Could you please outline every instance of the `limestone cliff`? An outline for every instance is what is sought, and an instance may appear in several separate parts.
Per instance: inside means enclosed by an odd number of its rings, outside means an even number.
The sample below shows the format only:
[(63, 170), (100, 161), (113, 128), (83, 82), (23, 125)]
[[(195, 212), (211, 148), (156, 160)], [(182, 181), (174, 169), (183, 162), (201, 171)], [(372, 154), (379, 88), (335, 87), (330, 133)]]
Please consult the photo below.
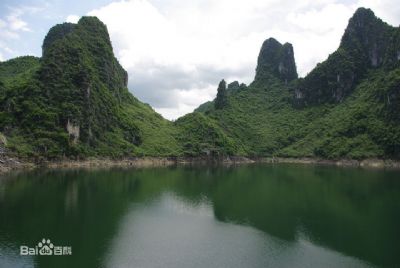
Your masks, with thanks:
[(317, 65), (304, 79), (300, 79), (293, 90), (294, 105), (301, 107), (326, 103), (339, 103), (349, 96), (356, 86), (366, 75), (368, 71), (382, 67), (388, 70), (392, 70), (400, 65), (400, 28), (390, 26), (375, 16), (371, 9), (359, 8), (350, 20), (341, 41), (339, 48), (329, 56), (327, 60)]
[(290, 82), (298, 77), (296, 67), (294, 56), (293, 48), (291, 44), (287, 43), (283, 44), (283, 45), (273, 38), (268, 38), (270, 39), (265, 40), (261, 48), (258, 58), (257, 66), (256, 70), (255, 81), (258, 81), (268, 79), (271, 75), (277, 78), (286, 83)]

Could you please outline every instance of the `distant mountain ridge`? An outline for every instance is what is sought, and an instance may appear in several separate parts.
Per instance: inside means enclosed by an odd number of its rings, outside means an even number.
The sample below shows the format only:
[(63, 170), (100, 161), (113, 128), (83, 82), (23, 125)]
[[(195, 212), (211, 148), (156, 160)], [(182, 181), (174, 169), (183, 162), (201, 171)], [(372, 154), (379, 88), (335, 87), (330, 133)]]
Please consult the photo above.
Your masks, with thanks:
[(289, 43), (282, 44), (274, 38), (267, 39), (260, 49), (254, 81), (248, 86), (235, 81), (228, 84), (222, 79), (215, 100), (202, 105), (194, 112), (184, 116), (173, 122), (167, 121), (129, 93), (127, 87), (128, 75), (115, 58), (106, 26), (95, 17), (84, 17), (76, 24), (66, 23), (54, 26), (43, 41), (43, 58), (23, 57), (0, 63), (0, 131), (6, 140), (8, 150), (20, 156), (44, 158), (103, 156), (119, 157), (126, 156), (198, 156), (217, 157), (231, 155), (253, 157), (274, 156), (291, 157), (346, 158), (354, 159), (377, 158), (400, 159), (400, 29), (387, 24), (375, 16), (371, 9), (359, 8), (350, 20), (341, 41), (339, 48), (303, 78), (298, 78), (293, 48)]
[(217, 122), (230, 137), (234, 137), (236, 149), (241, 154), (259, 156), (310, 157), (335, 158), (400, 158), (400, 79), (400, 27), (392, 27), (376, 17), (370, 9), (359, 8), (350, 19), (338, 49), (323, 62), (318, 64), (306, 77), (298, 79), (292, 45), (287, 43), (283, 45), (273, 38), (267, 39), (261, 48), (254, 82), (246, 89), (230, 95), (228, 99), (230, 104), (225, 110), (219, 111), (213, 109), (213, 102), (200, 106), (196, 111), (204, 113), (209, 119)]

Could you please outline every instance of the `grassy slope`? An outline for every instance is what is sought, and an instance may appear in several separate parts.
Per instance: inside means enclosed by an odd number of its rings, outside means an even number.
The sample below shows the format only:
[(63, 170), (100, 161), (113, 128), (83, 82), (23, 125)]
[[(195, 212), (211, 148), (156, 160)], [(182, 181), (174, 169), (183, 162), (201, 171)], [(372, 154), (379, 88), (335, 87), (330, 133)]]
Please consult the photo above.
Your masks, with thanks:
[(319, 108), (298, 111), (294, 109), (288, 101), (290, 97), (288, 89), (276, 79), (271, 79), (271, 83), (267, 85), (257, 84), (253, 84), (246, 89), (229, 96), (229, 104), (227, 108), (220, 110), (211, 110), (208, 114), (209, 117), (218, 122), (222, 129), (237, 142), (242, 151), (237, 151), (237, 153), (253, 156), (268, 155), (276, 155), (281, 148), (285, 147), (302, 135), (302, 127), (315, 117)]
[(181, 152), (181, 147), (176, 138), (177, 134), (177, 130), (173, 125), (173, 123), (165, 119), (153, 110), (150, 106), (135, 99), (132, 104), (126, 106), (125, 111), (124, 111), (129, 119), (130, 120), (134, 121), (142, 133), (142, 143), (138, 149), (138, 155), (163, 156), (179, 155)]
[(203, 155), (214, 156), (228, 155), (243, 154), (243, 151), (238, 143), (232, 138), (227, 135), (221, 126), (218, 125), (218, 122), (202, 114), (203, 113), (194, 112), (178, 119), (175, 123), (177, 130), (177, 138), (183, 148), (183, 154), (191, 156)]
[(398, 68), (390, 72), (382, 70), (370, 73), (366, 79), (358, 85), (353, 94), (344, 101), (328, 110), (323, 116), (312, 122), (304, 129), (307, 135), (302, 138), (281, 151), (282, 154), (291, 156), (314, 155), (320, 156), (326, 158), (334, 158), (345, 157), (354, 158), (379, 157), (400, 158), (400, 128), (398, 123), (400, 114), (391, 108), (399, 106), (398, 100), (392, 100), (392, 104), (388, 99), (393, 90), (399, 87), (400, 83), (400, 69)]
[(222, 110), (211, 109), (204, 112), (210, 120), (217, 122), (219, 127), (237, 144), (239, 149), (234, 153), (252, 156), (319, 157), (328, 158), (351, 158), (358, 159), (370, 157), (378, 157), (399, 158), (400, 132), (398, 111), (392, 109), (399, 105), (393, 100), (390, 107), (387, 99), (400, 84), (400, 69), (398, 68), (388, 73), (383, 70), (372, 71), (358, 86), (351, 95), (340, 104), (325, 104), (296, 109), (291, 103), (291, 97), (289, 89), (277, 80), (271, 79), (268, 84), (253, 84), (246, 90), (230, 95), (228, 107)]
[(34, 72), (37, 71), (40, 65), (40, 59), (32, 56), (24, 56), (22, 57), (18, 57), (4, 62), (0, 62), (0, 81), (2, 81), (6, 87), (11, 87), (16, 86), (16, 83), (25, 81), (31, 78)]

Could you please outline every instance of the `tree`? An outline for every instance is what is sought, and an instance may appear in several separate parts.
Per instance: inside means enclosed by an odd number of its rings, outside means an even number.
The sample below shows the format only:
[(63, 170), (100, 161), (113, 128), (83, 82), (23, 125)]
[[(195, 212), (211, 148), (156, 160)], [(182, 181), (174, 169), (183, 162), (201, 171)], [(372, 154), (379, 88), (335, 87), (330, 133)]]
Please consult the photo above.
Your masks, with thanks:
[(227, 92), (226, 88), (226, 84), (225, 80), (222, 80), (219, 84), (218, 88), (217, 95), (215, 102), (215, 109), (222, 109), (228, 105)]

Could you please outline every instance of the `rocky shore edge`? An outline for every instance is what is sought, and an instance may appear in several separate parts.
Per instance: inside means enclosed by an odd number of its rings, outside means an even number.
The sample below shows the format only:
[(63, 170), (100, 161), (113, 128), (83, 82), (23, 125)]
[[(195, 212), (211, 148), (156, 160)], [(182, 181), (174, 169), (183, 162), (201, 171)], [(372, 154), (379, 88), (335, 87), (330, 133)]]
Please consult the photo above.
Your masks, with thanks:
[(101, 168), (124, 167), (142, 168), (147, 167), (158, 167), (178, 165), (197, 165), (201, 164), (212, 165), (231, 165), (257, 163), (266, 163), (275, 164), (280, 163), (303, 164), (328, 165), (346, 167), (356, 167), (381, 169), (385, 168), (394, 169), (400, 169), (400, 161), (377, 159), (370, 159), (358, 160), (346, 159), (332, 160), (312, 158), (295, 158), (273, 157), (265, 157), (251, 158), (234, 156), (228, 157), (219, 157), (215, 158), (207, 157), (133, 157), (116, 159), (108, 158), (91, 158), (80, 160), (63, 159), (61, 160), (33, 161), (21, 159), (4, 155), (0, 155), (0, 175), (13, 171), (20, 170), (28, 170), (37, 168), (62, 169), (87, 168)]
[(22, 170), (28, 170), (38, 168), (61, 169), (88, 168), (101, 168), (124, 167), (140, 168), (151, 167), (161, 167), (177, 165), (196, 165), (200, 164), (215, 165), (224, 164), (229, 165), (236, 164), (253, 163), (256, 161), (243, 157), (221, 157), (217, 158), (201, 157), (139, 157), (113, 158), (90, 158), (78, 160), (67, 159), (34, 161), (21, 159), (4, 155), (0, 155), (0, 175), (13, 171)]
[(375, 158), (359, 160), (351, 159), (344, 159), (332, 160), (328, 159), (308, 158), (307, 157), (301, 158), (294, 158), (272, 157), (262, 158), (256, 160), (256, 162), (269, 163), (282, 163), (305, 164), (328, 165), (347, 167), (375, 168), (381, 169), (383, 168), (396, 169), (400, 169), (400, 161), (393, 160), (387, 159), (377, 159)]

